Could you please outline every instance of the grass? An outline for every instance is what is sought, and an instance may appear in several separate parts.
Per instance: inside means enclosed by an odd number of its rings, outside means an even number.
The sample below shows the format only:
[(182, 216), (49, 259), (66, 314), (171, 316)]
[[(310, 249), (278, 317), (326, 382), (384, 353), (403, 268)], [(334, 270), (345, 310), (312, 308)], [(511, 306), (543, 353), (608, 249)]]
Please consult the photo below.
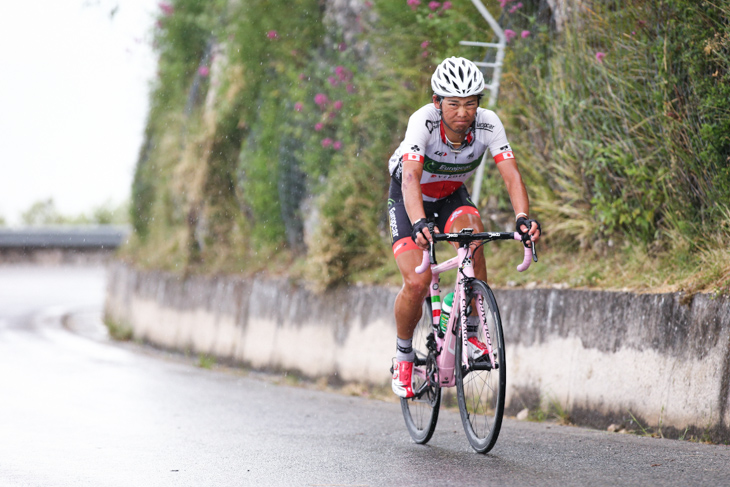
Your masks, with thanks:
[(572, 425), (573, 423), (569, 413), (555, 397), (550, 397), (542, 403), (546, 403), (546, 408), (540, 407), (530, 411), (528, 415), (528, 421), (541, 422), (549, 420), (553, 420), (562, 425)]
[(133, 336), (133, 331), (132, 327), (126, 324), (118, 322), (106, 316), (103, 321), (108, 330), (110, 335), (112, 339), (119, 341), (128, 341), (132, 340)]
[(206, 354), (199, 354), (197, 364), (198, 367), (209, 370), (213, 368), (216, 364), (216, 360), (213, 356)]

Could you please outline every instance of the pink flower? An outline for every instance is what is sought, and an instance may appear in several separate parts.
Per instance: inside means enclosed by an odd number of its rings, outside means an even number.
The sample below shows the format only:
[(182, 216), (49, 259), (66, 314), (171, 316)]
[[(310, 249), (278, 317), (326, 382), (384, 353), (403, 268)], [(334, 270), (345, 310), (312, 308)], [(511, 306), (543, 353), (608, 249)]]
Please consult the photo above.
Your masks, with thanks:
[(160, 2), (158, 5), (159, 7), (162, 11), (164, 15), (169, 16), (173, 14), (174, 12), (174, 7), (168, 2)]
[(337, 116), (336, 112), (333, 111), (328, 114), (328, 116), (330, 120), (334, 120)]
[(442, 7), (443, 10), (448, 10), (452, 8), (452, 2), (448, 1), (444, 1), (446, 2), (443, 2)]
[(407, 5), (411, 7), (411, 9), (415, 11), (420, 4), (421, 3), (420, 0), (407, 0)]
[(433, 13), (431, 13), (428, 15), (428, 19), (433, 19), (434, 17)]
[(315, 124), (314, 129), (316, 132), (321, 131), (323, 127), (323, 123), (319, 122), (320, 123)]
[(521, 8), (522, 8), (523, 5), (522, 2), (518, 2), (520, 3), (515, 4), (509, 11), (510, 14), (515, 12)]
[(354, 94), (356, 91), (356, 89), (354, 85), (352, 84), (347, 84), (346, 89), (349, 94)]
[(339, 84), (339, 80), (335, 77), (332, 76), (328, 77), (328, 81), (331, 86), (336, 86)]
[(507, 42), (509, 42), (517, 35), (513, 30), (509, 29), (505, 29), (504, 32), (506, 39)]
[(294, 108), (297, 112), (301, 112), (303, 109), (303, 105), (301, 102), (297, 102), (296, 104), (295, 102)]
[(441, 3), (436, 1), (433, 1), (429, 2), (428, 6), (430, 10), (435, 11), (441, 6)]
[(429, 41), (425, 41), (421, 43), (421, 47), (422, 49), (426, 49), (429, 45), (430, 43)]
[(340, 150), (342, 147), (342, 142), (340, 141), (335, 141), (333, 144), (333, 149), (336, 150)]
[(429, 54), (428, 51), (423, 51), (422, 53), (422, 57), (424, 58), (428, 57)]
[(274, 39), (278, 38), (278, 32), (275, 30), (270, 30), (269, 32), (268, 30), (267, 37), (270, 39)]
[(335, 73), (341, 82), (342, 81), (349, 81), (352, 77), (352, 73), (342, 66), (337, 66), (335, 69)]
[(530, 31), (524, 30), (521, 33), (521, 37), (524, 39), (530, 36)]
[(338, 50), (341, 52), (345, 51), (347, 48), (347, 44), (345, 42), (341, 42), (338, 46)]
[(606, 55), (605, 53), (601, 52), (596, 52), (596, 54), (595, 56), (598, 62), (601, 63), (602, 63), (604, 58)]
[(513, 0), (499, 0), (501, 8), (505, 8), (506, 4), (511, 2)]
[(334, 102), (333, 107), (336, 110), (341, 110), (343, 106), (343, 102), (340, 100), (338, 100)]
[(321, 141), (321, 144), (323, 148), (327, 148), (331, 146), (333, 142), (332, 139), (328, 138), (326, 138)]
[(633, 31), (632, 30), (631, 35), (636, 35), (636, 33), (637, 32)]
[(328, 99), (326, 95), (322, 93), (318, 93), (314, 98), (314, 102), (320, 107), (327, 104), (328, 103)]
[(209, 74), (209, 68), (206, 66), (201, 66), (198, 70), (198, 74), (202, 77), (207, 77)]

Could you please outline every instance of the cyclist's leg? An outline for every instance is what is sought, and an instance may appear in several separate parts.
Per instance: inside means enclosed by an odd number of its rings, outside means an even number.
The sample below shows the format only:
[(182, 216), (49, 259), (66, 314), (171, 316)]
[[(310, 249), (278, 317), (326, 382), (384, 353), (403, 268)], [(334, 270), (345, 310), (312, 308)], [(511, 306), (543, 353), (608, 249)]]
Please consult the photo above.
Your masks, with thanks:
[(403, 279), (403, 286), (395, 299), (395, 315), (398, 338), (409, 339), (413, 337), (413, 332), (422, 314), (422, 303), (428, 293), (431, 277), (430, 269), (422, 274), (416, 274), (415, 268), (422, 263), (423, 253), (419, 248), (402, 251), (395, 259)]
[(403, 286), (396, 297), (395, 306), (395, 315), (398, 339), (407, 340), (411, 339), (415, 328), (422, 314), (422, 302), (427, 295), (431, 277), (430, 270), (420, 275), (415, 273), (415, 268), (422, 263), (422, 252), (413, 241), (411, 237), (412, 228), (411, 223), (406, 211), (399, 182), (392, 178), (389, 194), (388, 207), (388, 216), (390, 225), (391, 241), (395, 259), (403, 279)]
[[(463, 186), (449, 196), (441, 209), (437, 223), (445, 233), (458, 232), (464, 228), (473, 228), (475, 232), (483, 232), (484, 228), (476, 205), (472, 202), (465, 187)], [(487, 278), (487, 272), (483, 252), (481, 245), (476, 251), (474, 255), (473, 265), (475, 277), (486, 282)], [(457, 248), (459, 244), (453, 243), (454, 247)]]
[(429, 269), (425, 274), (416, 274), (415, 269), (421, 262), (423, 253), (416, 245), (411, 238), (412, 228), (400, 194), (399, 187), (394, 190), (391, 184), (391, 195), (388, 205), (393, 250), (395, 259), (403, 278), (403, 285), (396, 298), (394, 310), (397, 328), (396, 359), (393, 365), (393, 373), (392, 388), (395, 394), (403, 398), (409, 398), (414, 397), (415, 393), (413, 389), (413, 368), (416, 355), (413, 345), (413, 335), (422, 313), (424, 299), (428, 293), (431, 273)]

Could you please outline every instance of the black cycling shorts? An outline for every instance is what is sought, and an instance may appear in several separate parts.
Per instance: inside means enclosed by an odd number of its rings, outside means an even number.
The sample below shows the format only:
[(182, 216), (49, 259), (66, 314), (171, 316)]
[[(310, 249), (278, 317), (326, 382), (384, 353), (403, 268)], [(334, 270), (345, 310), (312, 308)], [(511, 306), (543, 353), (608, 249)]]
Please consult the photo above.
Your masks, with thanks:
[[(402, 193), (400, 181), (391, 176), (388, 204), (388, 217), (390, 226), (391, 240), (395, 257), (408, 250), (419, 250), (411, 236), (412, 226), (406, 211)], [(423, 202), (426, 218), (434, 218), (436, 225), (441, 232), (448, 233), (455, 219), (462, 214), (473, 214), (479, 217), (479, 213), (475, 205), (471, 200), (466, 188), (463, 184), (455, 192), (443, 199), (432, 202)]]

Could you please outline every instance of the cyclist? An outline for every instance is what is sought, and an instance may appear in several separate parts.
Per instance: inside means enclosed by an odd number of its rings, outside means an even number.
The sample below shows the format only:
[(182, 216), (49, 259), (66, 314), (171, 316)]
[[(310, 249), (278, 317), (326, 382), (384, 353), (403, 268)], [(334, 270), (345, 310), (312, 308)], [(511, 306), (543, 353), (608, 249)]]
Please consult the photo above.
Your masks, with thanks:
[[(432, 237), (427, 227), (427, 218), (434, 218), (436, 223), (434, 231), (457, 232), (464, 228), (472, 228), (478, 232), (484, 231), (481, 218), (464, 185), (469, 176), (477, 169), (484, 151), (489, 150), (506, 185), (516, 217), (516, 230), (536, 242), (540, 235), (540, 223), (528, 217), (529, 205), (527, 193), (501, 121), (493, 111), (478, 107), (484, 87), (484, 76), (474, 63), (464, 58), (451, 57), (443, 61), (436, 69), (431, 78), (432, 102), (419, 109), (410, 117), (404, 139), (389, 160), (390, 183), (388, 209), (393, 252), (404, 283), (395, 301), (395, 316), (397, 328), (397, 347), (393, 370), (392, 389), (397, 396), (413, 397), (411, 377), (415, 355), (412, 348), (413, 332), (422, 315), (422, 303), (428, 292), (431, 276), (430, 271), (418, 275), (414, 270), (422, 261), (422, 250), (427, 249)], [(468, 317), (468, 352), (475, 360), (486, 353), (486, 348), (476, 337), (477, 317)], [(487, 274), (483, 253), (480, 247), (475, 253), (473, 263), (476, 278), (486, 280)]]

